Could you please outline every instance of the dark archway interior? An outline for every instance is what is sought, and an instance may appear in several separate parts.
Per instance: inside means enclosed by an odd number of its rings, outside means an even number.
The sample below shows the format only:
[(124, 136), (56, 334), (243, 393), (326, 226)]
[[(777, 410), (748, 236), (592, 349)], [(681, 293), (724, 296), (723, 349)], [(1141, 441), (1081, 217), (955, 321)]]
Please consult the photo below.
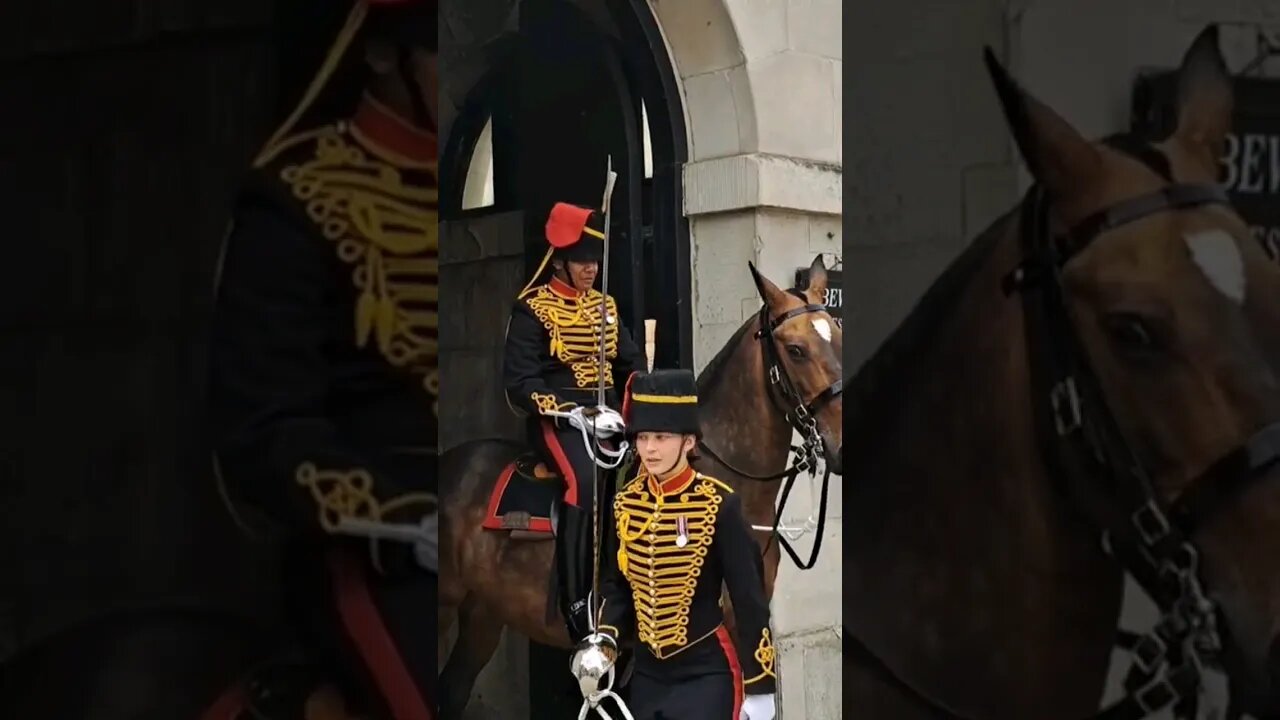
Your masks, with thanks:
[[(558, 200), (599, 207), (602, 197), (607, 159), (611, 154), (619, 179), (613, 195), (609, 292), (617, 297), (627, 322), (642, 342), (645, 318), (658, 320), (655, 366), (691, 366), (692, 354), (688, 226), (681, 214), (680, 169), (687, 156), (682, 112), (672, 70), (652, 15), (642, 0), (612, 0), (607, 3), (577, 3), (566, 0), (521, 0), (515, 7), (516, 20), (505, 35), (489, 42), (480, 54), (483, 64), (444, 140), (442, 216), (448, 221), (514, 210), (524, 211), (527, 274), (533, 272), (546, 249), (541, 230), (549, 209)], [(477, 139), (492, 120), (493, 205), (463, 210), (463, 186)], [(641, 103), (648, 111), (653, 163), (652, 178), (644, 177)]]

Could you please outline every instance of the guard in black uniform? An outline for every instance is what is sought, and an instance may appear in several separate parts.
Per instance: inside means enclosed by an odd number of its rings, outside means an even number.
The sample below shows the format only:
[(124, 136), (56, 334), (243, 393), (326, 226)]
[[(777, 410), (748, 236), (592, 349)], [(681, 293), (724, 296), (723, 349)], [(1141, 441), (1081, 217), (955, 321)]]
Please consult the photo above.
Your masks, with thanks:
[[(669, 471), (652, 472), (640, 463), (640, 472), (619, 491), (612, 502), (610, 544), (603, 553), (601, 632), (617, 641), (634, 632), (639, 640), (630, 695), (631, 710), (637, 720), (770, 720), (774, 717), (775, 651), (769, 627), (770, 611), (765, 593), (760, 548), (752, 537), (739, 496), (726, 484), (696, 472), (681, 452)], [(696, 380), (689, 370), (662, 370), (633, 376), (623, 410), (629, 437), (645, 432), (700, 438)], [(737, 624), (735, 638), (724, 628), (721, 595), (724, 585), (729, 589)]]
[[(437, 504), (437, 147), (435, 119), (436, 0), (358, 0), (330, 55), (334, 73), (320, 72), (297, 110), (262, 149), (238, 202), (219, 273), (212, 340), (210, 399), (220, 477), (232, 497), (258, 507), (285, 529), (290, 545), (286, 591), (303, 640), (325, 664), (324, 672), (342, 674), (350, 696), (368, 698), (371, 708), (352, 708), (379, 719), (430, 720), (435, 714), (437, 584), (433, 542), (411, 543), (373, 540), (347, 531), (350, 521), (393, 523), (411, 529), (432, 527)], [(255, 685), (271, 692), (250, 700), (271, 710), (261, 716), (299, 718), (308, 693), (304, 682), (295, 698), (268, 681)], [(306, 111), (345, 93), (351, 102), (340, 116), (314, 117)], [(357, 84), (337, 88), (337, 78), (360, 78)]]
[[(528, 414), (528, 433), (531, 444), (564, 476), (568, 487), (558, 514), (556, 549), (560, 604), (572, 641), (578, 641), (589, 633), (587, 603), (592, 584), (591, 504), (594, 500), (593, 481), (596, 471), (581, 431), (547, 412), (566, 412), (581, 406), (589, 419), (596, 411), (598, 383), (603, 375), (608, 406), (618, 408), (616, 388), (623, 387), (632, 372), (645, 368), (644, 355), (620, 320), (614, 298), (602, 296), (593, 286), (604, 252), (604, 218), (599, 212), (565, 203), (554, 205), (545, 228), (550, 247), (539, 269), (516, 301), (508, 326), (504, 360), (504, 383), (510, 405)], [(604, 325), (605, 367), (600, 366), (602, 298), (606, 315)], [(549, 263), (552, 271), (549, 278), (543, 279)], [(610, 477), (601, 469), (605, 483)]]

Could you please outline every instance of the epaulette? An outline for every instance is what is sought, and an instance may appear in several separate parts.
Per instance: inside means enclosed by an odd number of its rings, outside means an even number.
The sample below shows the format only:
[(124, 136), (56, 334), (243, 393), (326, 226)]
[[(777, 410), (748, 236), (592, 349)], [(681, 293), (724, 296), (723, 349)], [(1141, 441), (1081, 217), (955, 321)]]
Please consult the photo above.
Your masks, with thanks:
[(732, 494), (736, 492), (731, 486), (713, 477), (698, 472), (698, 478), (708, 482), (725, 494)]
[(243, 185), (243, 192), (250, 197), (264, 198), (275, 206), (287, 209), (304, 226), (314, 227), (316, 222), (307, 211), (307, 199), (299, 197), (289, 179), (292, 169), (320, 155), (320, 138), (341, 136), (342, 128), (338, 123), (331, 123), (289, 135), (263, 150), (258, 156)]

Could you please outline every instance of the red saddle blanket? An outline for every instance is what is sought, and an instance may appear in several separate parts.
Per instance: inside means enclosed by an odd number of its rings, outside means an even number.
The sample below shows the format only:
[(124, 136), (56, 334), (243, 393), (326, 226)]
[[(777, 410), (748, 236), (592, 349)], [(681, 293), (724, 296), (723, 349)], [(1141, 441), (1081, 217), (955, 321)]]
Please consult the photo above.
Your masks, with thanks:
[(511, 462), (503, 469), (491, 494), (483, 525), (484, 529), (549, 534), (553, 533), (550, 516), (553, 505), (564, 494), (564, 482), (563, 477), (547, 469), (545, 465), (523, 458)]

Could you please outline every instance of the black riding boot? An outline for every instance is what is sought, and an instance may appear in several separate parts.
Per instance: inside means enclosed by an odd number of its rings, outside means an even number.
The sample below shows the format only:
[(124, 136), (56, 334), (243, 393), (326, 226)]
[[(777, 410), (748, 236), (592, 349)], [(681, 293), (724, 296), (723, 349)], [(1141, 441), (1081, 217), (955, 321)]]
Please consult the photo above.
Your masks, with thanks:
[(591, 514), (568, 503), (561, 503), (556, 539), (556, 563), (559, 586), (559, 602), (562, 615), (565, 619), (570, 638), (575, 645), (590, 633), (589, 616), (589, 595), (592, 583), (590, 571), (591, 547)]

